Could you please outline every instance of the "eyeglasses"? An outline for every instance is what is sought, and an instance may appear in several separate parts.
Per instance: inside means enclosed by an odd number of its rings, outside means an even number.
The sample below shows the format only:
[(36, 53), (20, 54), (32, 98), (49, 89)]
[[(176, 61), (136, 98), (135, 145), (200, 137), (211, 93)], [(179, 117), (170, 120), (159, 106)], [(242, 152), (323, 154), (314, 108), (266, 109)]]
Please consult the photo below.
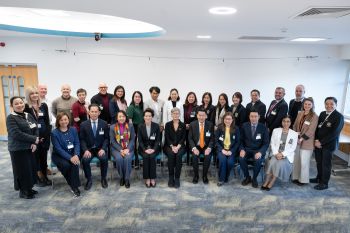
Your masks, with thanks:
[(105, 86), (103, 87), (99, 87), (99, 89), (105, 89), (109, 88)]

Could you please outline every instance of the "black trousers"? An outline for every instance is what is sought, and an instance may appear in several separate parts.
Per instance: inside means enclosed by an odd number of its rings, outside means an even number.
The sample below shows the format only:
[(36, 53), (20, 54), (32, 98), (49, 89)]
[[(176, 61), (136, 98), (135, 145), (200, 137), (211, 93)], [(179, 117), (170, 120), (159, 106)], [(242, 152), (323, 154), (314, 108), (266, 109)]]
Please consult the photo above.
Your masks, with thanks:
[(44, 176), (46, 177), (47, 175), (47, 158), (48, 148), (43, 147), (40, 143), (37, 148), (37, 151), (35, 152), (36, 156), (37, 164), (37, 171), (41, 171)]
[[(207, 175), (209, 168), (211, 160), (212, 153), (206, 156), (204, 154), (206, 148), (203, 148), (203, 149), (197, 146), (197, 148), (202, 155), (204, 156), (203, 165), (203, 177), (207, 177)], [(199, 177), (199, 167), (200, 155), (198, 155), (198, 156), (192, 153), (192, 163), (195, 177)]]
[(36, 182), (36, 163), (34, 154), (32, 153), (30, 149), (29, 150), (11, 151), (10, 152), (11, 159), (13, 171), (14, 181), (14, 186), (15, 190), (27, 191), (31, 190)]
[(155, 179), (156, 177), (156, 153), (152, 154), (150, 154), (142, 153), (143, 161), (143, 179)]
[(139, 166), (139, 159), (137, 155), (138, 155), (137, 141), (138, 139), (138, 124), (133, 124), (135, 133), (135, 139), (134, 150), (135, 158), (134, 163), (135, 167)]
[(175, 154), (170, 147), (166, 146), (164, 148), (164, 152), (168, 158), (168, 165), (169, 175), (169, 179), (179, 179), (181, 174), (182, 162), (182, 157), (186, 152), (186, 148), (181, 147), (179, 151)]
[(317, 166), (317, 178), (320, 179), (320, 184), (324, 184), (328, 185), (329, 180), (330, 180), (332, 164), (332, 159), (333, 151), (327, 149), (321, 148), (322, 149), (316, 148), (315, 149), (315, 158)]
[(86, 158), (82, 157), (81, 161), (82, 161), (83, 168), (85, 176), (87, 180), (90, 180), (92, 175), (91, 174), (91, 168), (90, 163), (93, 158), (96, 157), (99, 159), (100, 163), (101, 179), (105, 179), (107, 175), (108, 165), (108, 160), (107, 151), (102, 157), (98, 156), (98, 149), (90, 149), (91, 156), (90, 158)]
[(68, 184), (72, 189), (77, 188), (82, 184), (80, 184), (79, 173), (79, 165), (75, 165), (69, 161), (63, 158), (56, 155), (53, 155), (52, 158), (53, 161), (56, 165), (58, 169), (62, 174), (66, 180)]

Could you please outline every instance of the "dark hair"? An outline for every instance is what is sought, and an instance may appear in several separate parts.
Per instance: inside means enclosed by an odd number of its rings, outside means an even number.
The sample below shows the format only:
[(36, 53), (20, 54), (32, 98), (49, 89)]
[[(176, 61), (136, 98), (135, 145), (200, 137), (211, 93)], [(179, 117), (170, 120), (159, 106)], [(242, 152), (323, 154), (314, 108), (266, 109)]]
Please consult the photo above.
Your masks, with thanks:
[(336, 105), (337, 105), (337, 99), (334, 97), (327, 97), (326, 99), (325, 97), (324, 103), (328, 100), (333, 100)]
[(260, 91), (256, 89), (254, 89), (250, 92), (252, 95), (253, 92), (257, 92), (260, 98)]
[(205, 92), (202, 96), (202, 103), (204, 106), (204, 98), (205, 96), (209, 96), (210, 100), (208, 106), (211, 106), (212, 104), (212, 96), (210, 92)]
[(194, 95), (195, 99), (193, 105), (194, 106), (198, 105), (197, 104), (197, 98), (195, 93), (193, 92), (189, 92), (186, 97), (185, 103), (184, 106), (188, 106), (189, 105), (188, 98), (190, 95)]
[(14, 100), (19, 98), (20, 99), (23, 101), (23, 98), (19, 96), (13, 96), (10, 100), (10, 105), (12, 108)]
[(156, 91), (159, 95), (160, 91), (160, 88), (156, 86), (152, 86), (149, 90), (150, 94), (151, 93), (154, 91)]
[(240, 99), (239, 103), (241, 104), (243, 100), (242, 94), (239, 92), (235, 92), (232, 97), (232, 99), (235, 97)]
[(134, 96), (137, 94), (139, 94), (141, 98), (141, 101), (139, 105), (142, 110), (143, 108), (143, 96), (141, 92), (139, 91), (134, 91), (133, 96), (132, 94), (132, 98), (131, 105), (134, 105), (135, 107)]
[(153, 109), (149, 108), (146, 108), (143, 113), (143, 115), (144, 117), (147, 112), (150, 113), (151, 113), (152, 117), (154, 117), (154, 113)]
[(113, 95), (113, 100), (116, 101), (118, 100), (118, 98), (116, 94), (116, 93), (118, 89), (122, 89), (123, 91), (123, 95), (120, 99), (120, 100), (123, 104), (127, 104), (127, 103), (125, 99), (125, 90), (123, 86), (119, 85), (115, 87), (113, 94), (114, 96)]
[(79, 93), (83, 93), (87, 94), (87, 91), (85, 89), (81, 88), (80, 87), (77, 91), (77, 96)]
[(287, 114), (288, 115), (283, 116), (282, 121), (287, 118), (291, 120), (289, 121), (292, 121), (291, 116)]
[(223, 131), (225, 132), (225, 126), (224, 121), (225, 117), (230, 116), (232, 118), (233, 122), (231, 124), (230, 129), (230, 133), (234, 133), (235, 131), (235, 119), (232, 113), (230, 112), (226, 112), (223, 117), (222, 120), (223, 118), (223, 122), (217, 127), (219, 128)]
[[(252, 109), (251, 110), (249, 114), (250, 115), (252, 113), (256, 113), (260, 116), (259, 112), (254, 108)], [(248, 115), (248, 117), (249, 117), (249, 116)]]
[(228, 99), (228, 98), (226, 94), (225, 93), (221, 93), (218, 98), (218, 102), (216, 108), (220, 107), (220, 97), (223, 97), (224, 98), (226, 102), (224, 107), (226, 111), (228, 108), (229, 110)]
[(181, 100), (180, 99), (180, 95), (179, 97), (178, 90), (176, 88), (172, 88), (174, 89), (171, 89), (169, 95), (168, 100), (171, 100), (171, 92), (176, 91), (178, 95), (177, 101)]
[(125, 123), (128, 123), (129, 120), (127, 114), (124, 110), (119, 110), (116, 115), (116, 119), (118, 123), (118, 117), (119, 113), (122, 113), (126, 118)]
[[(59, 122), (64, 116), (67, 116), (69, 122), (70, 120), (70, 119), (69, 115), (65, 112), (59, 112), (56, 117), (56, 120), (55, 124), (56, 128), (59, 128), (60, 127)], [(69, 128), (69, 125), (68, 126)]]
[(205, 112), (206, 115), (207, 113), (207, 112), (205, 108), (203, 107), (205, 106), (201, 106), (197, 108), (196, 109), (196, 114), (198, 114), (198, 112)]
[(92, 107), (97, 107), (99, 111), (101, 111), (100, 108), (100, 106), (98, 104), (94, 103), (90, 104), (88, 107), (89, 112), (90, 111)]

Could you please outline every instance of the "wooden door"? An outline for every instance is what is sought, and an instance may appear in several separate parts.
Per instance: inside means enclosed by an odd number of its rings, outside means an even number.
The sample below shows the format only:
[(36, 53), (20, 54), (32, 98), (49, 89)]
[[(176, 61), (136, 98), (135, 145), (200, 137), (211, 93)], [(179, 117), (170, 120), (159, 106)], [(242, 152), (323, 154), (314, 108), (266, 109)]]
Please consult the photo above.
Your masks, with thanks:
[(14, 96), (18, 96), (25, 97), (25, 89), (29, 86), (33, 86), (31, 85), (38, 86), (38, 78), (37, 67), (33, 65), (0, 65), (0, 81), (1, 85), (0, 90), (0, 139), (7, 139), (6, 120), (7, 115), (11, 113), (10, 103), (10, 99)]

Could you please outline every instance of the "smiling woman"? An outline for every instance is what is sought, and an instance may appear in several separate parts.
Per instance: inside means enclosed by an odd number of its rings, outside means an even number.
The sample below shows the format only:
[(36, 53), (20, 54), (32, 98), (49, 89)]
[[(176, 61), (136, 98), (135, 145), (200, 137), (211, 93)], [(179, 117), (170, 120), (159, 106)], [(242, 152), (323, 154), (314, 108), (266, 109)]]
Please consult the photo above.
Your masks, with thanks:
[(4, 7), (0, 7), (0, 29), (14, 31), (41, 34), (66, 36), (85, 37), (91, 37), (96, 39), (96, 34), (99, 38), (133, 38), (152, 37), (159, 36), (165, 33), (164, 29), (154, 25), (140, 21), (107, 15), (103, 15), (79, 12), (57, 10), (28, 8)]

